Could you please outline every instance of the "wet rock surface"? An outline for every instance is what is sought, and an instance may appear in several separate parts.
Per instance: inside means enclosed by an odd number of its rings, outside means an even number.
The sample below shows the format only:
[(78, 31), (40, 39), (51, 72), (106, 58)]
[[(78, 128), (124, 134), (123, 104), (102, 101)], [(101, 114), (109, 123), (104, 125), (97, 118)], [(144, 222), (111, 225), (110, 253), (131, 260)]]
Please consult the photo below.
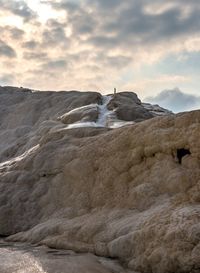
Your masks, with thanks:
[(94, 255), (90, 254), (81, 254), (68, 250), (51, 249), (47, 247), (41, 246), (33, 246), (29, 244), (15, 243), (8, 243), (0, 239), (0, 272), (5, 273), (81, 273), (79, 272), (90, 273), (135, 273), (132, 271), (127, 270), (121, 266), (117, 260), (98, 257)]
[(77, 122), (96, 122), (98, 118), (98, 109), (97, 105), (93, 104), (86, 106), (81, 107), (76, 110), (76, 109), (69, 112), (65, 114), (59, 118), (57, 119), (60, 120), (65, 124), (71, 124)]

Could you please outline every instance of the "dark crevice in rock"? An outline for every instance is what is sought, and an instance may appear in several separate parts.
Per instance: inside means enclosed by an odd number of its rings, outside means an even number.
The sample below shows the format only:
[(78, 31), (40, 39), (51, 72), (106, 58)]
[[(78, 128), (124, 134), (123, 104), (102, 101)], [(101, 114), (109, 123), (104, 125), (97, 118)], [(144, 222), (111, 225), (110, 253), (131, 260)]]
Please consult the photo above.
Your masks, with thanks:
[(8, 235), (2, 234), (0, 234), (0, 239), (3, 239), (9, 236), (11, 235), (6, 234)]
[(177, 156), (179, 164), (183, 163), (182, 162), (182, 158), (187, 155), (190, 155), (191, 153), (189, 149), (181, 148), (182, 149), (177, 149)]

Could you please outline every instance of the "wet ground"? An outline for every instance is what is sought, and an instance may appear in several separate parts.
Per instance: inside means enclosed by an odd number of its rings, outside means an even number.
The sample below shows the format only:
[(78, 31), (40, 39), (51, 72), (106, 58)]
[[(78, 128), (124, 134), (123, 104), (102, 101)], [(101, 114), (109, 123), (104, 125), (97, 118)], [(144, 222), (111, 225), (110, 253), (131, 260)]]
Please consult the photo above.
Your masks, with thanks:
[(26, 244), (5, 242), (4, 240), (0, 240), (0, 273), (130, 273), (133, 271), (128, 271), (122, 268), (120, 264), (115, 260), (98, 257), (94, 255), (90, 254), (79, 254), (69, 250), (63, 250), (51, 249), (47, 247), (43, 246), (34, 246)]

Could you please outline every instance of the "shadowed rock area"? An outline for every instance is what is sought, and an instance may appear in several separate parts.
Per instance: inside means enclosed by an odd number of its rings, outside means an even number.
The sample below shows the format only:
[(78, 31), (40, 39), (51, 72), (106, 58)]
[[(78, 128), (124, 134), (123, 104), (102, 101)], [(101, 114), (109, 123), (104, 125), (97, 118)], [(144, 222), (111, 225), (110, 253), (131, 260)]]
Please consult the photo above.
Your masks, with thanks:
[[(116, 258), (132, 272), (152, 273), (200, 273), (200, 137), (200, 110), (174, 115), (164, 109), (141, 103), (135, 93), (125, 92), (106, 98), (95, 92), (35, 92), (19, 90), (7, 87), (0, 89), (0, 138), (1, 142), (0, 185), (0, 235), (12, 235), (6, 240), (36, 243), (55, 248), (61, 248), (83, 253), (88, 252), (99, 256)], [(62, 122), (61, 117), (80, 107), (84, 109), (79, 119), (71, 120), (78, 127), (70, 128), (68, 124)], [(83, 113), (88, 105), (94, 105), (98, 112), (97, 120), (83, 119)], [(116, 122), (124, 127), (112, 129), (112, 124)], [(129, 109), (126, 117), (125, 108)]]

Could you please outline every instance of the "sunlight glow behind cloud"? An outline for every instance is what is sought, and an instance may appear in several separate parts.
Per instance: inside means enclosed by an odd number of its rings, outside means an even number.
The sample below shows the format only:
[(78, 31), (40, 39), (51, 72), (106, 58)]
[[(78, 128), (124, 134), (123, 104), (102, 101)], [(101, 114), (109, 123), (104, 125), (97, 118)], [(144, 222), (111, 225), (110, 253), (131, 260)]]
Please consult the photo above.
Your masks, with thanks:
[(60, 16), (60, 14), (54, 10), (51, 6), (46, 4), (39, 0), (26, 0), (27, 3), (30, 8), (35, 11), (38, 15), (38, 20), (42, 22), (42, 23), (46, 23), (47, 20), (51, 18), (57, 19), (58, 15)]

